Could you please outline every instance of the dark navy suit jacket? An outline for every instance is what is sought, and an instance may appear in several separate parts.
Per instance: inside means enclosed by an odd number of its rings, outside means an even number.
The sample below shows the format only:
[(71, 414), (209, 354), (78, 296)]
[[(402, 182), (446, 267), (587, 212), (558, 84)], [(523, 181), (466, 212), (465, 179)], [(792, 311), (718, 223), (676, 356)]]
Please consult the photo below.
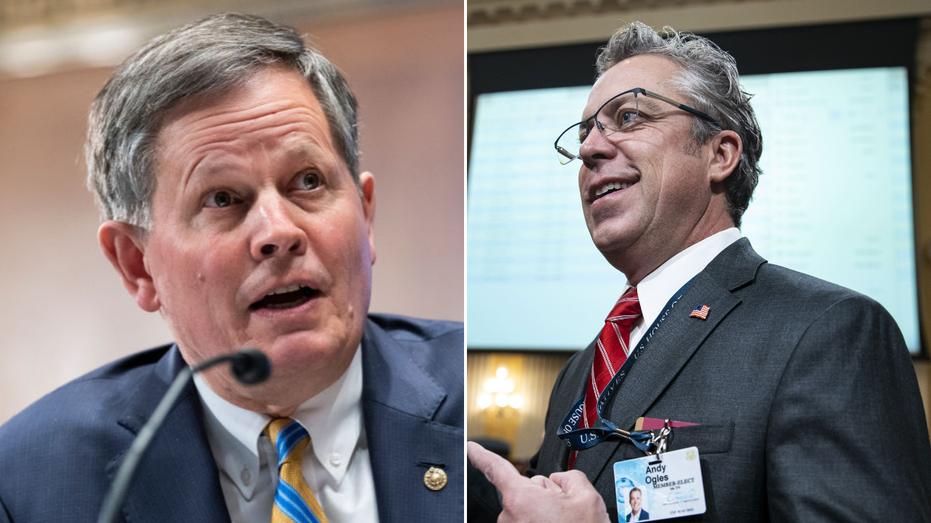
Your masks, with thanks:
[[(460, 323), (428, 321), (387, 315), (369, 315), (363, 339), (363, 412), (381, 523), (408, 521), (461, 521), (463, 512), (463, 329)], [(184, 363), (176, 346), (167, 345), (122, 359), (78, 379), (49, 394), (0, 427), (0, 523), (57, 522), (95, 522), (104, 496), (129, 446)], [(201, 405), (194, 387), (190, 384), (161, 427), (139, 468), (121, 512), (125, 521), (158, 523), (188, 521), (226, 523), (230, 521), (220, 486), (218, 469), (212, 457), (202, 421)], [(423, 475), (431, 465), (445, 468), (449, 483), (438, 492), (427, 489)]]

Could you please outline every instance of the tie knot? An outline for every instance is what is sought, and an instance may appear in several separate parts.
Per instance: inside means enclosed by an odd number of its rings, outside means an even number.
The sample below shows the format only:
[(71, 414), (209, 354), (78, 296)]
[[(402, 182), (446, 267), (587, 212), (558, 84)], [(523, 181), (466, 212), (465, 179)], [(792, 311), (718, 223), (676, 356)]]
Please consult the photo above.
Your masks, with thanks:
[(639, 299), (636, 288), (631, 288), (619, 299), (605, 321), (630, 326), (641, 314), (641, 309)]
[(265, 432), (275, 446), (277, 450), (279, 461), (279, 468), (285, 461), (300, 463), (302, 459), (304, 450), (309, 440), (309, 436), (306, 430), (300, 423), (290, 418), (277, 418), (269, 423), (265, 430)]

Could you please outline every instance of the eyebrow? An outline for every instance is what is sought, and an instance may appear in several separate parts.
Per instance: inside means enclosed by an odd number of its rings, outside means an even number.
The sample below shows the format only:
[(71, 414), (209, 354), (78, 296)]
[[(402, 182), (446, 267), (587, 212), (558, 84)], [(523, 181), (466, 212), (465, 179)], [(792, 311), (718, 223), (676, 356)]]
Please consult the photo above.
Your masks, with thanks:
[(629, 104), (633, 105), (636, 98), (638, 106), (645, 106), (647, 109), (655, 111), (661, 106), (658, 101), (647, 95), (641, 93), (635, 97), (635, 93), (629, 93), (612, 100), (604, 105), (604, 109), (613, 109), (629, 103)]
[(223, 173), (237, 170), (241, 170), (241, 166), (239, 166), (225, 158), (219, 161), (205, 163), (203, 157), (189, 170), (185, 174), (181, 182), (182, 191), (186, 192), (191, 190), (198, 191), (204, 186), (210, 184)]
[(606, 104), (604, 104), (605, 107), (610, 106), (614, 106), (632, 102), (635, 98), (635, 93), (628, 93), (621, 96), (615, 98)]
[(650, 109), (655, 111), (658, 108), (664, 106), (659, 101), (647, 95), (641, 95), (640, 98), (640, 105), (646, 105)]

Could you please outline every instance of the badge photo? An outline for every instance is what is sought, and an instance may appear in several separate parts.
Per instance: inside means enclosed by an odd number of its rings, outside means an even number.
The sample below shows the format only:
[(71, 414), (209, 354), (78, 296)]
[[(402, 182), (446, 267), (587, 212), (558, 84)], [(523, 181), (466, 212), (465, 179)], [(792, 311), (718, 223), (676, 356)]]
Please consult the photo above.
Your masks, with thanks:
[(654, 521), (701, 514), (706, 510), (699, 455), (697, 447), (690, 447), (685, 449), (662, 453), (658, 455), (618, 462), (614, 464), (617, 508), (620, 522), (635, 521)]

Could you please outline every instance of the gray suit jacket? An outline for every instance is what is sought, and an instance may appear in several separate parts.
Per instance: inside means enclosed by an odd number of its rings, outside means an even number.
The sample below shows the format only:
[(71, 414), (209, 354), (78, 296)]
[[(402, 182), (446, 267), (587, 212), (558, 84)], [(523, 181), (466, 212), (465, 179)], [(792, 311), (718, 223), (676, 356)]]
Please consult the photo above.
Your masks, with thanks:
[[(675, 428), (670, 450), (698, 446), (707, 505), (706, 515), (681, 520), (737, 522), (794, 521), (931, 521), (931, 446), (913, 366), (896, 323), (879, 304), (850, 290), (765, 262), (744, 238), (724, 250), (696, 279), (632, 368), (612, 401), (606, 405), (607, 418), (621, 428), (631, 429), (639, 416), (691, 422), (700, 426)], [(556, 381), (549, 405), (544, 443), (532, 464), (540, 475), (565, 470), (569, 449), (555, 436), (557, 426), (581, 394), (593, 361), (594, 344), (571, 358)], [(584, 472), (604, 498), (612, 521), (617, 521), (612, 463), (643, 456), (632, 444), (612, 439), (579, 454), (574, 468)], [(706, 321), (688, 316), (698, 303), (711, 307)]]
[[(461, 521), (463, 511), (463, 329), (460, 323), (431, 321), (387, 315), (369, 315), (362, 343), (363, 359), (362, 408), (381, 522), (434, 521)], [(42, 399), (0, 427), (0, 523), (95, 522), (104, 496), (129, 446), (184, 364), (176, 346), (163, 346), (114, 362), (66, 385)], [(122, 520), (140, 523), (191, 522), (229, 523), (230, 519), (221, 490), (218, 471), (203, 428), (201, 406), (195, 387), (190, 382), (144, 456), (122, 509)], [(424, 486), (424, 474), (430, 466), (442, 467), (448, 475), (448, 484), (437, 492)]]

